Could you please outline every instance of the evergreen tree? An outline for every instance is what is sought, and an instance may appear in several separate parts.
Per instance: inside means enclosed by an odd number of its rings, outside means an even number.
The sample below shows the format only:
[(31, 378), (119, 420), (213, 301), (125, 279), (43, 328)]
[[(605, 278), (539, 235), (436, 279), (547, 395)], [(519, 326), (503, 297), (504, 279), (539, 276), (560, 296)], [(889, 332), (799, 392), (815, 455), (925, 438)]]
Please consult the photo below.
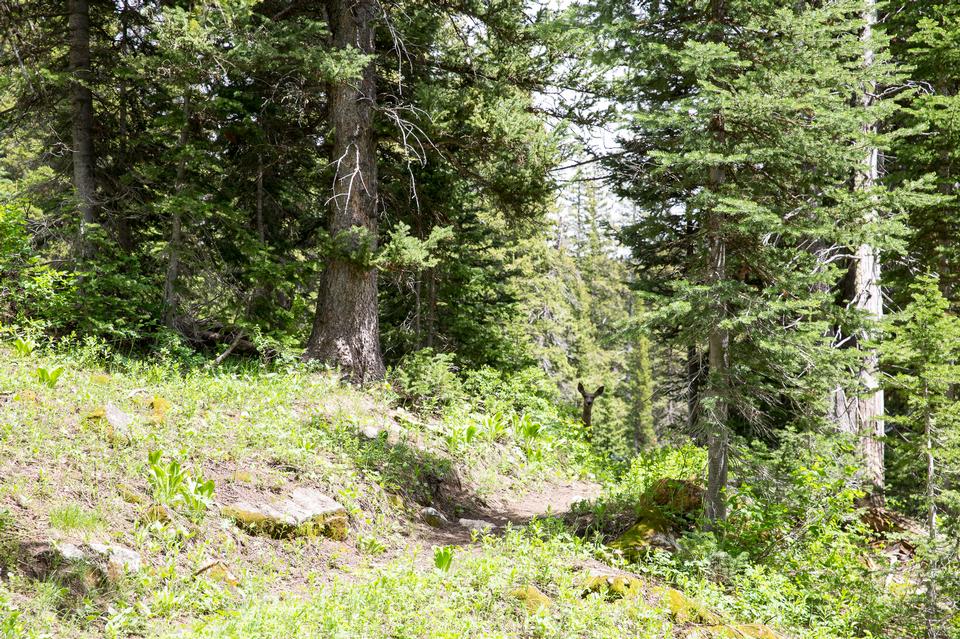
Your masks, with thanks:
[[(921, 492), (928, 538), (925, 553), (927, 568), (925, 577), (926, 601), (923, 614), (927, 639), (942, 637), (944, 614), (939, 605), (941, 574), (955, 574), (958, 566), (957, 550), (947, 541), (956, 531), (958, 509), (957, 490), (960, 486), (959, 445), (960, 412), (952, 394), (960, 379), (960, 323), (949, 311), (949, 303), (940, 291), (938, 278), (927, 276), (918, 279), (910, 288), (912, 299), (902, 312), (892, 318), (892, 339), (884, 345), (884, 354), (893, 371), (888, 386), (902, 395), (906, 408), (905, 414), (895, 417), (899, 438), (906, 443), (899, 447), (902, 455), (911, 457), (907, 466), (919, 472), (917, 461), (921, 458), (926, 469), (913, 475), (925, 477)], [(945, 506), (948, 519), (947, 535), (942, 535), (940, 505)], [(947, 577), (947, 589), (956, 588)]]
[[(612, 187), (641, 210), (638, 222), (624, 230), (624, 241), (632, 247), (641, 286), (659, 296), (659, 334), (692, 353), (707, 352), (707, 366), (695, 370), (690, 384), (699, 390), (694, 418), (710, 451), (706, 512), (708, 519), (723, 519), (731, 436), (766, 429), (783, 422), (816, 423), (826, 414), (825, 402), (840, 359), (825, 337), (832, 315), (830, 290), (839, 279), (837, 269), (825, 257), (844, 247), (872, 244), (888, 249), (886, 221), (900, 210), (898, 198), (875, 185), (853, 192), (849, 182), (879, 138), (870, 133), (870, 123), (884, 119), (892, 106), (886, 103), (867, 104), (850, 99), (868, 85), (891, 83), (895, 71), (880, 58), (867, 68), (863, 63), (861, 3), (842, 1), (785, 6), (777, 2), (608, 2), (593, 3), (589, 9), (600, 39), (596, 48), (610, 51), (603, 61), (619, 73), (614, 96), (630, 108), (621, 153), (607, 158)], [(874, 209), (882, 214), (873, 224), (862, 223)]]

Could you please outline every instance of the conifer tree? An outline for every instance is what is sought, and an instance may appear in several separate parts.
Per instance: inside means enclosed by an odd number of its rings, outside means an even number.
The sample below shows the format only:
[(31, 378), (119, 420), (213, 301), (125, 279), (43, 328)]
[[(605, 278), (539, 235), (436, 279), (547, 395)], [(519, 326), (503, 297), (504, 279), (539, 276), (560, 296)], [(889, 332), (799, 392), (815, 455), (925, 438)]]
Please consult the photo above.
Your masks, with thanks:
[[(816, 422), (823, 416), (838, 357), (824, 338), (832, 315), (830, 290), (839, 279), (838, 270), (824, 256), (843, 247), (872, 243), (896, 208), (894, 196), (876, 187), (853, 192), (849, 187), (851, 176), (862, 169), (865, 152), (878, 143), (868, 127), (892, 107), (851, 100), (866, 86), (890, 79), (894, 70), (880, 59), (868, 69), (863, 64), (861, 3), (840, 0), (818, 3), (745, 2), (600, 2), (590, 5), (602, 48), (611, 52), (604, 60), (620, 77), (613, 88), (619, 100), (630, 106), (622, 153), (607, 158), (614, 188), (641, 210), (638, 222), (625, 230), (624, 239), (632, 247), (641, 285), (663, 298), (658, 316), (661, 334), (684, 348), (707, 351), (708, 366), (694, 380), (700, 389), (696, 423), (711, 452), (705, 512), (709, 520), (723, 519), (731, 437), (764, 430), (781, 421)], [(882, 212), (874, 224), (861, 223), (872, 209)]]
[(905, 397), (906, 413), (893, 419), (901, 428), (900, 436), (909, 444), (908, 453), (922, 458), (925, 471), (923, 498), (927, 529), (924, 621), (927, 639), (945, 636), (940, 633), (943, 622), (938, 604), (941, 572), (955, 572), (958, 558), (950, 553), (956, 551), (943, 541), (938, 508), (946, 500), (956, 519), (956, 504), (949, 489), (960, 477), (956, 432), (960, 425), (960, 413), (951, 392), (960, 382), (960, 321), (949, 312), (949, 303), (939, 290), (939, 278), (927, 276), (918, 278), (910, 288), (912, 300), (903, 310), (892, 318), (892, 339), (884, 345), (884, 355), (894, 371), (887, 385)]

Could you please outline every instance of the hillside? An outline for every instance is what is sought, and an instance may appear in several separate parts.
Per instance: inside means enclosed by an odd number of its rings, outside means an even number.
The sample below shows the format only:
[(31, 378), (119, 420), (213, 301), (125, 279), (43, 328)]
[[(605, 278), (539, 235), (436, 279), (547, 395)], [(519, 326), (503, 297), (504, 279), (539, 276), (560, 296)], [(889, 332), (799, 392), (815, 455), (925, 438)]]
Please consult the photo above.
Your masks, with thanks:
[[(843, 636), (826, 631), (844, 622), (827, 619), (820, 628), (775, 628), (771, 620), (811, 619), (810, 597), (755, 580), (784, 579), (775, 568), (732, 557), (743, 564), (720, 582), (676, 571), (658, 545), (678, 547), (668, 526), (649, 536), (651, 502), (669, 516), (700, 507), (683, 488), (694, 483), (657, 484), (665, 476), (697, 478), (703, 454), (695, 448), (664, 449), (635, 463), (622, 484), (598, 477), (588, 447), (546, 424), (529, 427), (530, 418), (506, 413), (478, 414), (476, 404), (444, 415), (418, 415), (397, 406), (397, 395), (386, 385), (365, 393), (339, 383), (327, 373), (294, 366), (286, 370), (187, 370), (165, 359), (134, 361), (108, 357), (94, 349), (48, 354), (5, 349), (0, 360), (0, 514), (3, 578), (0, 584), (0, 637), (16, 637), (734, 637)], [(304, 526), (264, 520), (264, 503), (283, 511), (290, 498), (313, 520)], [(603, 530), (621, 530), (640, 519), (639, 544), (615, 544)], [(857, 615), (864, 611), (866, 591), (847, 601), (821, 604)], [(679, 492), (647, 502), (636, 495), (656, 485), (679, 487)], [(829, 552), (836, 562), (845, 552), (837, 547)], [(257, 518), (237, 514), (260, 508)]]

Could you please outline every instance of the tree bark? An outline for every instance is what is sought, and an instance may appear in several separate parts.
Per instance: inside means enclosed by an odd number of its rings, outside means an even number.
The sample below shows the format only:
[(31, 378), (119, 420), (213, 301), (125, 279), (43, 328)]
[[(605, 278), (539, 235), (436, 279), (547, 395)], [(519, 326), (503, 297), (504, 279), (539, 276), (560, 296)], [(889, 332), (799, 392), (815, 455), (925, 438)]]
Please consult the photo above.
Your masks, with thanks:
[[(726, 301), (717, 296), (713, 301), (713, 321), (708, 334), (708, 396), (711, 401), (707, 412), (701, 408), (707, 433), (708, 467), (707, 487), (704, 496), (704, 513), (709, 530), (716, 522), (725, 520), (727, 515), (726, 490), (728, 482), (729, 440), (728, 420), (729, 416), (729, 332), (722, 326), (727, 314)], [(708, 258), (706, 280), (714, 289), (727, 280), (726, 256), (727, 250), (724, 229), (724, 214), (712, 205), (707, 212), (705, 223), (707, 232)], [(711, 40), (719, 42), (722, 38), (721, 26), (725, 10), (724, 0), (711, 0), (711, 18), (714, 24)], [(717, 111), (711, 120), (709, 132), (717, 151), (721, 152), (725, 134), (725, 126), (722, 113)], [(710, 167), (708, 179), (710, 190), (717, 194), (726, 180), (726, 171), (722, 165), (715, 164)]]
[[(937, 510), (935, 488), (935, 466), (932, 412), (928, 382), (924, 379), (923, 386), (924, 408), (924, 428), (926, 463), (927, 467), (926, 486), (927, 516), (928, 539), (931, 551), (936, 552), (937, 535)], [(933, 556), (927, 574), (927, 584), (925, 620), (926, 639), (937, 639), (939, 635), (938, 628), (937, 557)]]
[[(359, 383), (381, 379), (385, 370), (380, 349), (376, 269), (353, 259), (352, 254), (375, 251), (377, 244), (378, 175), (373, 119), (376, 101), (375, 63), (371, 58), (359, 79), (334, 83), (330, 90), (330, 120), (334, 130), (332, 155), (335, 171), (328, 229), (336, 247), (322, 273), (319, 284), (317, 308), (312, 332), (303, 358), (309, 360), (320, 360), (336, 366), (353, 381)], [(375, 52), (374, 23), (378, 6), (376, 0), (328, 0), (328, 13), (333, 46), (338, 49), (357, 49), (364, 55), (372, 56)]]
[(96, 195), (93, 100), (90, 85), (92, 81), (90, 41), (89, 8), (88, 0), (69, 0), (69, 66), (71, 74), (72, 124), (72, 158), (74, 187), (79, 204), (80, 226), (76, 249), (81, 258), (89, 259), (94, 256), (95, 248), (90, 236), (91, 227), (96, 223)]
[[(884, 393), (879, 383), (879, 356), (877, 350), (867, 345), (875, 332), (868, 327), (858, 333), (856, 343), (861, 352), (859, 379), (859, 392), (851, 398), (842, 387), (835, 390), (833, 399), (835, 419), (839, 431), (850, 433), (858, 439), (859, 452), (863, 461), (867, 495), (866, 502), (872, 506), (882, 506), (884, 502), (885, 469), (884, 462)], [(867, 321), (875, 323), (883, 319), (883, 302), (880, 284), (881, 264), (878, 251), (871, 244), (865, 243), (857, 247), (852, 267), (852, 305), (866, 316)], [(856, 177), (855, 188), (862, 190), (872, 189), (878, 183), (880, 168), (879, 148), (870, 148)], [(873, 31), (876, 21), (875, 0), (866, 0), (863, 21), (864, 65), (868, 70), (874, 65)], [(874, 104), (876, 87), (872, 82), (867, 84), (860, 98), (861, 106), (866, 109)], [(871, 210), (865, 215), (864, 224), (876, 222), (878, 212)], [(872, 133), (876, 127), (872, 124), (866, 127), (865, 133)]]
[[(729, 333), (720, 325), (727, 312), (723, 300), (716, 300), (715, 321), (709, 332), (708, 339), (709, 388), (710, 406), (703, 416), (706, 422), (708, 457), (708, 478), (704, 501), (704, 511), (708, 522), (723, 521), (727, 514), (725, 491), (728, 481), (729, 435), (727, 424), (729, 413), (728, 403)], [(707, 281), (715, 287), (726, 280), (726, 246), (722, 229), (723, 221), (721, 212), (712, 209), (707, 217), (709, 259)], [(710, 183), (713, 188), (719, 187), (725, 179), (723, 168), (715, 166), (710, 169)]]

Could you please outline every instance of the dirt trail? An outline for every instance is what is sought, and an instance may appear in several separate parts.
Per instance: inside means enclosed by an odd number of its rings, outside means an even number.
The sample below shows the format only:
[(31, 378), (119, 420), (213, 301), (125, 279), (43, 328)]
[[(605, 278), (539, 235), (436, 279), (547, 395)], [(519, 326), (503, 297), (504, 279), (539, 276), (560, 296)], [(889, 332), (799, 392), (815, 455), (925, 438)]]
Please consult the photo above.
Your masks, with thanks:
[[(470, 510), (459, 517), (467, 519), (487, 521), (495, 525), (494, 534), (501, 534), (506, 526), (524, 526), (536, 517), (561, 516), (569, 512), (576, 502), (594, 499), (599, 495), (600, 486), (593, 482), (578, 480), (563, 482), (549, 483), (521, 495), (501, 494), (486, 499), (486, 506)], [(460, 525), (458, 517), (454, 517), (449, 513), (443, 513), (451, 519), (443, 527), (432, 527), (422, 522), (417, 522), (412, 531), (411, 542), (426, 548), (441, 545), (471, 545), (474, 541), (470, 528)], [(428, 559), (432, 562), (432, 554)]]

